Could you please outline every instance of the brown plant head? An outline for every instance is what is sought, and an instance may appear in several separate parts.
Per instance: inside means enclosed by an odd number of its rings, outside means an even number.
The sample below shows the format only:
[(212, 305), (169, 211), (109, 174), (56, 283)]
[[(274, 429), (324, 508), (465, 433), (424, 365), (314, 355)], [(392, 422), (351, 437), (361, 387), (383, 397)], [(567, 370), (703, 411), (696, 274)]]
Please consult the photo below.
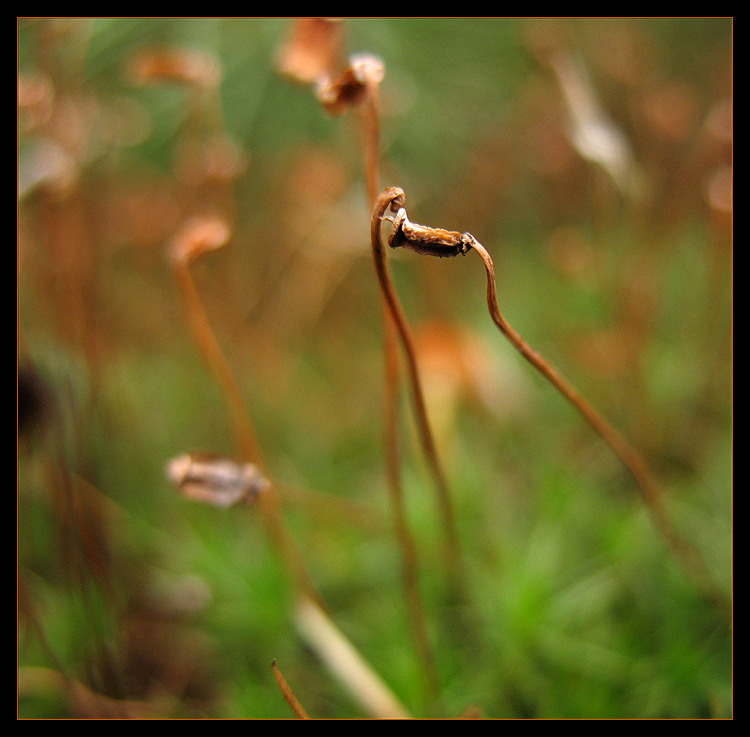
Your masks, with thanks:
[(349, 66), (335, 79), (325, 79), (318, 84), (316, 91), (317, 97), (328, 114), (338, 116), (361, 104), (367, 95), (369, 89), (376, 87), (384, 79), (385, 69), (383, 62), (375, 56), (367, 55), (358, 55), (351, 58)]
[(293, 81), (306, 85), (315, 84), (330, 77), (341, 64), (344, 35), (344, 27), (339, 18), (298, 18), (292, 25), (288, 38), (278, 51), (276, 65), (279, 72)]
[(170, 256), (176, 263), (189, 263), (204, 253), (215, 250), (225, 245), (229, 240), (231, 233), (229, 226), (223, 219), (216, 217), (198, 217), (188, 221), (174, 238), (170, 247)]
[(212, 506), (223, 508), (254, 501), (258, 495), (268, 489), (269, 483), (254, 464), (238, 462), (229, 458), (209, 453), (195, 453), (182, 455), (171, 460), (167, 466), (167, 476), (187, 498), (206, 503)]

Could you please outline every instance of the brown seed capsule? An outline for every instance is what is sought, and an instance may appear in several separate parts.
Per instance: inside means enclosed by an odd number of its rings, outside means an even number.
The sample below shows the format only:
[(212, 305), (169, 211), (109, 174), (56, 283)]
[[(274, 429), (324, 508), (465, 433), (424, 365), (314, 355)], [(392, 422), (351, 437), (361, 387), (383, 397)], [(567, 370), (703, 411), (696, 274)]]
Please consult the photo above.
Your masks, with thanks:
[(204, 502), (217, 507), (226, 508), (244, 501), (251, 501), (268, 487), (269, 483), (252, 464), (238, 462), (226, 457), (204, 453), (182, 455), (170, 461), (167, 467), (167, 475), (185, 496), (191, 499)]
[(423, 255), (442, 257), (451, 257), (467, 253), (474, 238), (468, 234), (420, 225), (409, 221), (405, 210), (402, 206), (392, 220), (392, 225), (388, 240), (389, 245), (393, 248), (401, 247)]

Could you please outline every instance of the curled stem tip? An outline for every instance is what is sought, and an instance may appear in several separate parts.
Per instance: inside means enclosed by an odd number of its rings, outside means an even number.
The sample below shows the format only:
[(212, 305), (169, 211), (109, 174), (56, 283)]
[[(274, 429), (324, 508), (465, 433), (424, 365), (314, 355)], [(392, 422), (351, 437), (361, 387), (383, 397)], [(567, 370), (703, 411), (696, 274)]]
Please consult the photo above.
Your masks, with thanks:
[[(380, 224), (384, 220), (391, 221), (388, 243), (393, 248), (402, 247), (420, 254), (442, 257), (465, 254), (470, 250), (476, 251), (484, 263), (487, 280), (487, 302), (490, 315), (498, 328), (518, 351), (575, 408), (612, 450), (632, 476), (651, 515), (655, 526), (676, 558), (710, 598), (725, 607), (726, 598), (716, 585), (700, 555), (674, 528), (665, 509), (660, 489), (646, 462), (617, 429), (608, 421), (540, 354), (532, 348), (506, 320), (499, 308), (494, 262), (488, 252), (471, 233), (461, 233), (414, 224), (408, 218), (404, 207), (405, 195), (400, 188), (389, 188), (380, 195), (373, 216), (373, 244), (379, 237)], [(384, 215), (389, 207), (398, 214), (393, 218)]]

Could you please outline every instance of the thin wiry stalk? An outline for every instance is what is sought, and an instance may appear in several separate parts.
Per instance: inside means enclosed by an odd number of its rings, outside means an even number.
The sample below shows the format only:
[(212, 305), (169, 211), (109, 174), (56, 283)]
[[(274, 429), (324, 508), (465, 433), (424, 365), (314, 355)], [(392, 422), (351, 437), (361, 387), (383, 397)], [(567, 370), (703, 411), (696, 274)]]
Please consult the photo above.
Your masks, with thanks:
[(498, 302), (494, 263), (486, 249), (469, 233), (460, 233), (411, 223), (406, 215), (404, 191), (398, 188), (388, 188), (380, 195), (372, 225), (374, 238), (387, 209), (395, 213), (389, 238), (391, 247), (402, 247), (424, 255), (447, 257), (465, 254), (470, 250), (476, 251), (483, 261), (487, 278), (487, 303), (491, 317), (501, 332), (526, 360), (569, 401), (615, 453), (633, 477), (656, 528), (682, 566), (692, 577), (707, 597), (726, 612), (731, 608), (726, 597), (714, 581), (701, 556), (674, 528), (665, 509), (660, 489), (644, 459), (612, 425), (590, 405), (578, 391), (542, 356), (537, 352), (514, 330), (501, 313)]
[[(298, 625), (308, 639), (312, 648), (341, 676), (343, 684), (350, 689), (358, 700), (378, 718), (403, 718), (409, 715), (396, 698), (327, 615), (325, 606), (284, 523), (280, 501), (274, 484), (270, 480), (268, 486), (257, 497), (260, 514), (271, 542), (277, 550), (293, 583), (298, 598), (297, 615)], [(228, 364), (215, 337), (189, 270), (189, 258), (175, 258), (173, 262), (182, 288), (189, 320), (202, 353), (211, 367), (225, 384), (228, 401), (238, 403), (233, 410), (241, 421), (238, 426), (238, 443), (246, 454), (245, 459), (263, 467), (259, 443), (249, 443), (249, 437), (254, 435), (251, 422)]]
[(299, 719), (307, 720), (311, 718), (299, 701), (278, 667), (275, 660), (272, 662), (272, 669), (275, 677), (285, 699)]
[(595, 410), (590, 404), (543, 356), (533, 349), (507, 321), (499, 309), (494, 263), (486, 249), (472, 237), (468, 245), (482, 258), (487, 278), (487, 303), (491, 317), (499, 329), (526, 360), (533, 366), (569, 401), (615, 453), (633, 477), (656, 527), (677, 559), (710, 599), (726, 611), (728, 607), (724, 593), (718, 588), (700, 555), (675, 529), (664, 505), (661, 490), (644, 459), (614, 426)]
[(262, 463), (260, 447), (255, 431), (245, 408), (242, 395), (229, 365), (212, 329), (187, 263), (183, 260), (175, 260), (174, 271), (193, 336), (202, 356), (217, 379), (231, 416), (233, 430), (240, 452), (245, 460), (258, 464)]
[[(389, 494), (393, 513), (396, 538), (401, 552), (402, 575), (407, 607), (412, 632), (423, 667), (427, 686), (434, 701), (439, 691), (437, 674), (432, 645), (430, 641), (419, 584), (417, 547), (407, 519), (401, 475), (401, 461), (399, 445), (398, 405), (400, 375), (398, 353), (397, 327), (389, 309), (385, 295), (381, 294), (385, 342), (385, 388), (384, 399), (386, 464)], [(379, 115), (378, 84), (369, 83), (363, 113), (367, 189), (371, 204), (375, 204), (379, 190)]]
[(443, 468), (438, 453), (429, 421), (410, 328), (392, 282), (380, 233), (381, 221), (388, 208), (393, 208), (403, 194), (402, 189), (388, 188), (377, 198), (371, 221), (371, 239), (373, 258), (380, 287), (400, 340), (406, 360), (408, 376), (414, 403), (419, 435), (435, 484), (448, 546), (450, 572), (455, 584), (463, 596), (463, 577), (461, 573), (460, 550), (451, 497)]
[[(174, 270), (180, 289), (186, 314), (195, 340), (203, 357), (218, 380), (225, 396), (226, 402), (232, 417), (234, 431), (239, 452), (244, 460), (251, 462), (263, 468), (262, 452), (240, 390), (224, 354), (215, 336), (190, 271), (188, 258), (174, 258), (173, 262)], [(270, 538), (281, 556), (296, 586), (313, 598), (318, 599), (311, 579), (291, 538), (284, 525), (280, 501), (274, 485), (270, 482), (268, 488), (257, 497), (260, 512)]]
[[(303, 48), (303, 54), (297, 55), (294, 41), (286, 47), (281, 57), (283, 70), (298, 81), (307, 84), (314, 81), (316, 97), (329, 114), (338, 116), (356, 107), (360, 113), (363, 131), (366, 187), (372, 206), (378, 197), (380, 173), (379, 168), (380, 152), (379, 87), (384, 75), (384, 66), (378, 58), (366, 54), (353, 56), (348, 67), (334, 77), (331, 58), (339, 55), (336, 30), (327, 22), (304, 20), (298, 23), (299, 36), (294, 36)], [(433, 696), (437, 693), (437, 680), (418, 583), (418, 564), (415, 545), (406, 518), (400, 467), (398, 408), (399, 371), (397, 327), (385, 294), (381, 294), (385, 343), (385, 447), (388, 488), (395, 521), (397, 541), (401, 550), (402, 569), (409, 619), (423, 664), (428, 684)], [(435, 459), (434, 446), (430, 439), (427, 446), (434, 449), (427, 457)], [(438, 469), (437, 476), (442, 479), (442, 471)], [(378, 278), (382, 284), (381, 270)], [(390, 281), (386, 271), (385, 280)]]

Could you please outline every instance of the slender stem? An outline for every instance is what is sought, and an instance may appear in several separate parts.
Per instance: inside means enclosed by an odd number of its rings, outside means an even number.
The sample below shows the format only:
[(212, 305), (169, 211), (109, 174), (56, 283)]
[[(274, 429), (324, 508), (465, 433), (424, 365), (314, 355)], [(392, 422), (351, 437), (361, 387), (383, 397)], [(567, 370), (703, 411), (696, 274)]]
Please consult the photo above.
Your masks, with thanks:
[(484, 264), (487, 277), (487, 301), (490, 315), (499, 329), (526, 360), (530, 363), (570, 402), (616, 454), (635, 480), (656, 527), (676, 557), (708, 596), (723, 608), (728, 608), (726, 597), (716, 584), (698, 552), (674, 529), (664, 505), (661, 491), (648, 466), (642, 457), (616, 429), (585, 400), (573, 386), (569, 384), (547, 360), (537, 352), (514, 330), (501, 313), (498, 303), (494, 264), (487, 250), (471, 236), (467, 236), (467, 242), (480, 256)]
[[(262, 452), (237, 383), (221, 348), (214, 334), (191, 274), (188, 259), (174, 259), (173, 264), (188, 318), (194, 337), (202, 355), (217, 378), (224, 393), (232, 418), (238, 448), (244, 460), (254, 463), (263, 468)], [(284, 524), (280, 500), (273, 483), (269, 483), (268, 489), (258, 496), (258, 504), (268, 535), (280, 554), (297, 588), (305, 592), (312, 598), (319, 599), (311, 579), (296, 547)]]
[(368, 197), (373, 206), (378, 196), (380, 184), (380, 169), (379, 165), (380, 151), (379, 120), (379, 88), (377, 83), (368, 83), (367, 92), (363, 116), (363, 122), (365, 145), (365, 169)]
[[(439, 692), (437, 673), (419, 586), (419, 564), (416, 544), (409, 526), (405, 508), (401, 472), (398, 413), (399, 379), (398, 342), (397, 328), (388, 306), (385, 295), (381, 291), (381, 295), (385, 341), (385, 393), (384, 400), (385, 422), (385, 449), (389, 495), (393, 512), (396, 538), (401, 552), (402, 577), (411, 629), (424, 670), (427, 686), (433, 700)], [(377, 84), (368, 84), (364, 112), (365, 153), (367, 188), (370, 201), (373, 206), (377, 200), (379, 189), (379, 109)]]
[(307, 720), (311, 718), (299, 701), (278, 667), (275, 660), (272, 662), (272, 669), (275, 677), (285, 699), (299, 719)]
[[(323, 602), (315, 587), (298, 550), (284, 523), (279, 496), (272, 482), (257, 498), (261, 516), (270, 539), (275, 546), (293, 582), (299, 602), (297, 609), (297, 624), (310, 644), (341, 678), (343, 685), (350, 689), (355, 697), (378, 718), (409, 718), (406, 710), (338, 628), (327, 616)], [(230, 400), (240, 402), (234, 408), (247, 425), (238, 440), (249, 456), (245, 458), (260, 463), (260, 447), (248, 442), (249, 433), (252, 429), (237, 387), (225, 358), (214, 335), (186, 262), (178, 259), (174, 263), (193, 330), (201, 351), (211, 367), (219, 376)]]
[(241, 453), (246, 461), (262, 465), (262, 456), (259, 443), (251, 421), (246, 410), (241, 392), (223, 352), (215, 336), (191, 273), (187, 259), (174, 259), (174, 269), (193, 336), (204, 359), (218, 380), (231, 415), (234, 432)]
[(475, 250), (483, 261), (487, 277), (487, 301), (490, 314), (496, 325), (511, 343), (577, 410), (610, 447), (632, 475), (656, 527), (677, 559), (698, 584), (704, 594), (727, 613), (732, 610), (726, 596), (716, 584), (699, 552), (676, 532), (665, 509), (659, 487), (642, 457), (609, 422), (605, 419), (569, 384), (547, 360), (533, 349), (512, 327), (504, 318), (499, 308), (494, 264), (487, 250), (469, 233), (461, 233), (415, 224), (408, 219), (405, 208), (405, 194), (400, 188), (389, 188), (380, 195), (373, 219), (373, 243), (379, 239), (379, 224), (388, 208), (397, 215), (389, 219), (392, 223), (389, 244), (393, 247), (402, 247), (423, 255), (449, 257)]
[(447, 538), (450, 569), (454, 582), (459, 588), (463, 588), (460, 562), (459, 543), (448, 485), (439, 457), (429, 421), (410, 328), (392, 282), (380, 233), (381, 220), (387, 210), (403, 202), (404, 192), (397, 188), (388, 188), (377, 198), (371, 221), (371, 238), (373, 258), (381, 290), (400, 339), (406, 360), (409, 380), (411, 387), (420, 439), (436, 486), (443, 524)]
[(397, 408), (398, 404), (398, 380), (399, 376), (397, 334), (390, 313), (384, 315), (388, 327), (386, 331), (386, 390), (385, 394), (386, 420), (385, 425), (388, 483), (389, 493), (394, 519), (395, 532), (401, 553), (402, 577), (412, 632), (423, 665), (427, 687), (433, 700), (439, 692), (437, 672), (419, 585), (419, 561), (416, 544), (408, 522), (401, 479)]

